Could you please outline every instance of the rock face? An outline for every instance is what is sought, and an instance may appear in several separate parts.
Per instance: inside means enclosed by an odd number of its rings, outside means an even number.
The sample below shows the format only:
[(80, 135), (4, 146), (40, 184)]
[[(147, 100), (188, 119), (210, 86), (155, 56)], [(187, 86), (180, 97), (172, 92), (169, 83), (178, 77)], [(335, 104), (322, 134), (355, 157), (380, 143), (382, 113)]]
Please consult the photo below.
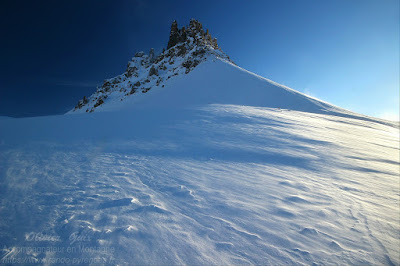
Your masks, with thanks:
[(152, 47), (148, 55), (143, 52), (136, 52), (132, 60), (128, 62), (126, 70), (123, 74), (113, 78), (105, 80), (102, 85), (97, 88), (97, 91), (87, 98), (85, 97), (80, 101), (70, 113), (77, 112), (93, 112), (99, 108), (103, 108), (111, 99), (116, 99), (122, 101), (129, 97), (134, 97), (137, 92), (147, 93), (152, 89), (156, 87), (163, 88), (168, 80), (174, 78), (179, 75), (189, 74), (196, 66), (205, 61), (216, 57), (230, 61), (229, 57), (218, 47), (217, 40), (212, 37), (208, 29), (204, 31), (202, 24), (195, 19), (191, 19), (189, 25), (179, 29), (177, 21), (173, 21), (167, 46), (158, 56)]

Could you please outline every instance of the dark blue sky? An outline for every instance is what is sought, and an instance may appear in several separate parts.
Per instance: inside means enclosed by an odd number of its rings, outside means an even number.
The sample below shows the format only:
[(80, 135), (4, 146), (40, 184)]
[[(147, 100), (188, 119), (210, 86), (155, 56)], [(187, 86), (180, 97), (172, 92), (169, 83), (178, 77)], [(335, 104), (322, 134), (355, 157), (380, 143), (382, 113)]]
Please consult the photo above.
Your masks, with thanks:
[(201, 21), (218, 40), (220, 46), (239, 66), (305, 93), (340, 106), (365, 114), (389, 118), (398, 118), (399, 98), (399, 1), (338, 0), (328, 1), (311, 0), (239, 1), (20, 1), (2, 1), (0, 3), (1, 60), (0, 65), (0, 115), (17, 116), (30, 116), (62, 113), (72, 108), (83, 95), (90, 95), (103, 80), (122, 73), (127, 63), (136, 51), (147, 51), (153, 46), (158, 52), (167, 45), (171, 21), (176, 19), (180, 26), (187, 24), (192, 17)]

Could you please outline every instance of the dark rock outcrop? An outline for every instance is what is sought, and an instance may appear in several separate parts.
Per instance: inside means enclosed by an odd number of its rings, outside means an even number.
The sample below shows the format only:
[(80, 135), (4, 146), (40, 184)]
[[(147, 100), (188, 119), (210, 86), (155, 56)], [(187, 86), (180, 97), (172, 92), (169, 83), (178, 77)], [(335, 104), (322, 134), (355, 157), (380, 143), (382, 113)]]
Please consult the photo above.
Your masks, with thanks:
[(138, 52), (136, 52), (134, 56), (135, 57), (142, 57), (146, 54), (142, 51)]
[(180, 33), (178, 27), (177, 21), (175, 20), (174, 20), (171, 26), (171, 28), (169, 40), (167, 47), (167, 49), (168, 49), (174, 46), (179, 42), (180, 38)]
[(149, 71), (149, 76), (153, 76), (154, 75), (158, 76), (158, 70), (153, 66), (152, 66)]
[(95, 104), (94, 107), (95, 108), (99, 106), (104, 103), (104, 101), (102, 97), (100, 97)]
[(79, 100), (77, 105), (75, 106), (75, 110), (78, 109), (80, 109), (81, 108), (89, 102), (87, 98), (86, 97), (85, 95), (83, 98), (84, 99)]
[(217, 39), (212, 37), (207, 28), (206, 32), (205, 32), (201, 23), (195, 19), (191, 19), (188, 28), (183, 27), (179, 30), (176, 20), (174, 20), (171, 26), (171, 30), (167, 48), (168, 49), (180, 43), (191, 42), (189, 41), (193, 40), (195, 44), (202, 45), (209, 45), (215, 49), (218, 49)]

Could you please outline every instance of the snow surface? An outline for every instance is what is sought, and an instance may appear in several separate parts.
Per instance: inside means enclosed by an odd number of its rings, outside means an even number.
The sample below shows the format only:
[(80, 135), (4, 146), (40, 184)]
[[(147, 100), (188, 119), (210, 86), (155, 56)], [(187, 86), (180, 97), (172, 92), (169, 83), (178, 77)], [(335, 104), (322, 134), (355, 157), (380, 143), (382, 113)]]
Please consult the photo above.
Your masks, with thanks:
[(319, 101), (250, 73), (225, 61), (216, 59), (202, 63), (188, 74), (169, 80), (164, 88), (158, 88), (119, 103), (104, 105), (101, 110), (110, 112), (16, 119), (0, 119), (0, 263), (87, 264), (311, 264), (376, 264), (399, 265), (400, 228), (399, 199), (399, 124), (358, 115)]

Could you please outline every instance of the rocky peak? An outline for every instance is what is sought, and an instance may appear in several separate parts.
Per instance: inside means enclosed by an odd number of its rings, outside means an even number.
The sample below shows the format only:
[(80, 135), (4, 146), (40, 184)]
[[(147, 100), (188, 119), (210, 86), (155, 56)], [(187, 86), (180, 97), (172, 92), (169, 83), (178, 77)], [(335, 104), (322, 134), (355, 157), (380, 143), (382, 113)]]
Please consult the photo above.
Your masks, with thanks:
[(167, 50), (174, 46), (180, 43), (188, 43), (193, 42), (198, 45), (208, 45), (215, 49), (218, 49), (217, 39), (212, 37), (208, 29), (204, 31), (202, 24), (198, 21), (194, 19), (191, 19), (188, 28), (183, 27), (179, 30), (177, 22), (178, 21), (174, 20), (171, 26), (170, 36), (168, 41)]
[(178, 30), (178, 25), (176, 20), (174, 20), (171, 26), (169, 41), (167, 46), (167, 50), (168, 49), (176, 45), (180, 40), (181, 33), (179, 29)]
[(204, 31), (202, 24), (195, 19), (191, 19), (189, 25), (179, 29), (177, 21), (173, 21), (171, 28), (167, 49), (157, 55), (152, 47), (147, 55), (144, 51), (135, 53), (133, 58), (128, 62), (126, 70), (124, 73), (113, 78), (105, 80), (90, 97), (81, 99), (71, 112), (79, 111), (92, 112), (108, 102), (117, 99), (121, 101), (139, 92), (146, 93), (153, 88), (157, 87), (162, 88), (168, 83), (168, 80), (177, 76), (187, 74), (193, 70), (196, 66), (205, 61), (218, 58), (230, 61), (229, 57), (218, 47), (216, 39), (211, 36), (208, 29)]

